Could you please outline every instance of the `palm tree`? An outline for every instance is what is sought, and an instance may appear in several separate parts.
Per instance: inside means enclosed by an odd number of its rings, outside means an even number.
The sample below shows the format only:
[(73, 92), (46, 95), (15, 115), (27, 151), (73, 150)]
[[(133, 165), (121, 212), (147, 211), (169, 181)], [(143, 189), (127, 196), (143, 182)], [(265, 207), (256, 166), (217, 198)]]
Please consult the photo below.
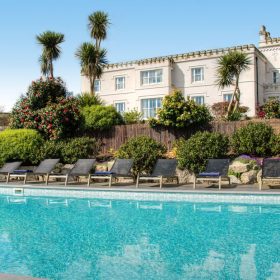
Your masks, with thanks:
[(104, 66), (107, 64), (106, 53), (107, 53), (105, 49), (97, 49), (95, 45), (91, 43), (83, 43), (77, 50), (75, 54), (78, 59), (80, 60), (81, 69), (81, 73), (87, 77), (89, 79), (90, 83), (90, 91), (91, 95), (94, 95), (94, 83), (95, 79), (99, 79), (102, 75)]
[(52, 79), (53, 77), (53, 61), (59, 58), (61, 51), (60, 44), (64, 42), (64, 36), (63, 34), (49, 31), (46, 31), (41, 34), (37, 35), (36, 38), (39, 44), (41, 44), (43, 48), (43, 51), (40, 59), (41, 65), (41, 70), (44, 75), (48, 73)]
[(88, 17), (89, 22), (88, 26), (90, 30), (90, 34), (93, 39), (95, 39), (95, 44), (97, 49), (100, 49), (101, 41), (106, 39), (107, 35), (107, 30), (110, 23), (109, 21), (108, 14), (104, 12), (100, 11), (97, 11), (93, 13)]
[[(227, 113), (226, 117), (228, 117), (230, 113), (234, 113), (239, 108), (240, 100), (240, 94), (239, 82), (240, 74), (244, 71), (249, 69), (250, 61), (247, 54), (237, 51), (230, 51), (230, 52), (222, 56), (218, 60), (217, 74), (218, 78), (217, 81), (217, 85), (222, 89), (229, 86), (234, 86), (234, 92), (228, 107)], [(232, 108), (234, 101), (235, 102), (233, 110)]]

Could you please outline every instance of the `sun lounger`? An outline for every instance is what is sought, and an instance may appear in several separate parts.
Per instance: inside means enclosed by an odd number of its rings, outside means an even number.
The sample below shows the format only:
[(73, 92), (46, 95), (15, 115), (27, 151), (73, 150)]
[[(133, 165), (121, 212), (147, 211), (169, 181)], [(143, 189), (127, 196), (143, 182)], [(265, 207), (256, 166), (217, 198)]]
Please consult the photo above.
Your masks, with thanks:
[(133, 164), (133, 160), (131, 159), (116, 159), (110, 171), (106, 171), (96, 172), (89, 177), (92, 179), (104, 179), (109, 181), (109, 187), (111, 187), (112, 183), (112, 179), (115, 179), (119, 177), (123, 177), (127, 178), (132, 177), (131, 170)]
[(263, 160), (262, 170), (262, 174), (260, 179), (259, 182), (259, 190), (261, 190), (263, 185), (263, 183), (275, 181), (280, 181), (280, 159), (278, 158), (268, 158)]
[(10, 174), (14, 172), (14, 170), (18, 169), (22, 163), (21, 161), (17, 161), (15, 162), (11, 162), (5, 163), (3, 167), (0, 170), (0, 174), (5, 175), (6, 177), (6, 183), (8, 183), (10, 178)]
[(194, 190), (196, 187), (196, 183), (199, 181), (218, 181), (219, 189), (221, 189), (221, 184), (223, 179), (227, 180), (230, 185), (230, 179), (227, 174), (228, 174), (228, 170), (230, 161), (229, 159), (209, 159), (207, 163), (207, 166), (204, 172), (199, 173), (194, 179), (193, 186)]
[(49, 178), (64, 178), (65, 180), (65, 186), (67, 185), (69, 177), (71, 176), (75, 177), (86, 176), (88, 179), (88, 183), (89, 185), (91, 170), (96, 161), (95, 159), (80, 159), (75, 163), (74, 167), (65, 174), (50, 174), (47, 179), (46, 183), (48, 184)]
[(144, 180), (148, 180), (159, 181), (160, 188), (162, 188), (163, 184), (163, 178), (175, 178), (177, 182), (178, 183), (179, 183), (178, 178), (176, 175), (177, 160), (175, 159), (158, 159), (152, 172), (150, 175), (139, 175), (138, 173), (136, 184), (137, 189), (139, 186), (139, 182)]
[(24, 178), (24, 184), (26, 184), (27, 179), (29, 175), (35, 175), (40, 176), (38, 175), (46, 176), (46, 183), (50, 173), (52, 172), (56, 165), (59, 161), (59, 159), (44, 159), (34, 171), (30, 170), (26, 170), (20, 169), (14, 170), (12, 174), (10, 174), (10, 177), (20, 177)]

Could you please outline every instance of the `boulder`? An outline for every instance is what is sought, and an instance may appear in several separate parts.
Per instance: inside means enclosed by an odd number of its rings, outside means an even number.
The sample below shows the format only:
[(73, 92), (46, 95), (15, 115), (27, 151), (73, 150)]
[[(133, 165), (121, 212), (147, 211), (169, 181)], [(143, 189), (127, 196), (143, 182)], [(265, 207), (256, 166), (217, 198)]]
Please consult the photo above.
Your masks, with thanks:
[(250, 164), (248, 163), (243, 163), (238, 161), (234, 161), (229, 167), (229, 169), (235, 173), (242, 173), (247, 172), (250, 168)]
[(243, 184), (255, 183), (257, 180), (257, 172), (256, 170), (252, 170), (247, 172), (246, 172), (242, 174), (240, 179)]
[(108, 170), (107, 164), (97, 164), (95, 167), (95, 171), (103, 172)]
[(231, 184), (242, 184), (241, 180), (237, 178), (237, 177), (233, 175), (229, 175), (230, 180)]
[(191, 173), (186, 169), (182, 170), (178, 168), (177, 167), (176, 173), (179, 179), (179, 183), (189, 183), (193, 182), (194, 178), (193, 174)]

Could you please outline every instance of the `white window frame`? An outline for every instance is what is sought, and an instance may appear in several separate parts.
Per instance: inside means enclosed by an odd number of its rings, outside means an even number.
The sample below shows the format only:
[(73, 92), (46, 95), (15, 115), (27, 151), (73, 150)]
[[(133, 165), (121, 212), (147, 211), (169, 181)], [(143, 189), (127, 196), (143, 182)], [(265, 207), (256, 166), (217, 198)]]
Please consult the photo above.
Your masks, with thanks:
[[(143, 119), (147, 119), (152, 117), (156, 117), (157, 111), (160, 108), (162, 108), (162, 103), (163, 97), (148, 97), (146, 98), (141, 98), (140, 101), (140, 110), (142, 114), (143, 118)], [(155, 107), (151, 107), (151, 100), (156, 100), (156, 105)], [(147, 107), (143, 107), (144, 100), (148, 100), (148, 105)], [(160, 106), (158, 106), (158, 102), (160, 99)]]
[[(100, 79), (96, 79), (95, 81), (94, 79), (94, 91), (98, 93), (99, 92), (101, 92), (101, 80)], [(97, 86), (96, 83), (100, 84), (98, 86), (98, 90), (96, 90)]]
[[(115, 90), (117, 91), (125, 89), (125, 76), (116, 76), (115, 79)], [(118, 81), (121, 79), (124, 81), (122, 82)], [(122, 87), (119, 86), (122, 85)]]
[(272, 72), (272, 83), (275, 84), (279, 84), (280, 82), (280, 73), (279, 69), (274, 69)]
[[(120, 112), (118, 113), (123, 114), (126, 110), (126, 102), (124, 101), (117, 101), (115, 102), (114, 103), (114, 107), (116, 108), (117, 112)], [(123, 104), (124, 108), (124, 110), (123, 111), (119, 111), (117, 108), (117, 104)]]
[[(204, 81), (204, 67), (202, 66), (197, 66), (195, 67), (191, 67), (191, 83), (200, 83)], [(198, 74), (194, 72), (198, 69), (201, 69), (201, 73), (199, 74)], [(197, 79), (197, 77), (200, 77), (200, 79)]]
[[(190, 95), (190, 99), (194, 101), (196, 104), (201, 105), (205, 105), (205, 94), (197, 94), (193, 95)], [(197, 98), (201, 98), (202, 96), (203, 100), (203, 103), (202, 104), (198, 103), (197, 103), (195, 99)]]
[[(157, 84), (161, 84), (163, 80), (163, 71), (161, 67), (160, 69), (158, 69), (144, 70), (140, 71), (140, 82), (141, 86), (153, 85)], [(154, 73), (154, 75), (151, 74)]]
[(233, 92), (225, 92), (223, 93), (222, 94), (223, 98), (223, 102), (230, 102), (231, 100), (227, 100), (226, 101), (225, 96), (227, 96), (231, 95), (231, 99), (232, 99), (233, 95)]

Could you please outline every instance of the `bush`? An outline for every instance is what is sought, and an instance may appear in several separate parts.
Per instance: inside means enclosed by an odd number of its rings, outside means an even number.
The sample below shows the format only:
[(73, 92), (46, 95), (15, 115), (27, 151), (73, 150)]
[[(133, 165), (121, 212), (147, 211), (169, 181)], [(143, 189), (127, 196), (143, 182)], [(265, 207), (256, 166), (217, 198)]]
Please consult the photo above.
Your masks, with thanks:
[(279, 134), (277, 135), (273, 135), (273, 138), (272, 136), (270, 144), (272, 155), (276, 155), (279, 156), (280, 154), (280, 136)]
[(233, 135), (231, 141), (231, 146), (234, 152), (239, 155), (242, 154), (246, 154), (256, 156), (265, 156), (271, 154), (271, 148), (270, 144), (273, 138), (274, 134), (272, 127), (263, 123), (249, 123), (247, 126), (239, 128)]
[(178, 162), (180, 168), (186, 168), (191, 171), (197, 173), (204, 170), (206, 166), (207, 159), (216, 158), (222, 158), (226, 156), (228, 152), (229, 142), (227, 137), (219, 133), (213, 133), (205, 131), (206, 132), (198, 132), (191, 137), (187, 140), (182, 139), (177, 142), (176, 147), (176, 151)]
[(137, 109), (133, 109), (133, 110), (126, 112), (123, 113), (123, 117), (125, 124), (133, 124), (140, 123), (142, 120), (142, 113), (137, 111)]
[(99, 149), (99, 145), (96, 140), (97, 139), (86, 137), (79, 137), (77, 138), (67, 139), (60, 141), (46, 141), (42, 147), (40, 151), (40, 160), (47, 158), (60, 158), (62, 163), (75, 163), (78, 159), (83, 158), (91, 158), (96, 157)]
[(262, 110), (264, 113), (264, 117), (268, 119), (275, 118), (280, 118), (280, 103), (278, 99), (279, 98), (269, 98), (267, 102), (262, 106)]
[(7, 161), (20, 160), (27, 164), (31, 163), (34, 164), (38, 163), (38, 157), (39, 151), (43, 143), (43, 139), (41, 135), (35, 130), (27, 129), (7, 129), (7, 130), (0, 132), (0, 163), (1, 165)]
[(84, 119), (84, 128), (87, 130), (100, 130), (100, 131), (109, 129), (113, 126), (115, 125), (122, 124), (123, 122), (122, 116), (119, 114), (113, 106), (92, 105), (94, 106), (87, 106), (83, 108), (82, 108), (81, 112)]
[(125, 158), (134, 160), (133, 168), (133, 172), (134, 176), (141, 172), (145, 172), (150, 173), (152, 170), (155, 163), (157, 159), (163, 157), (164, 153), (166, 152), (166, 148), (161, 144), (157, 142), (153, 139), (149, 137), (145, 136), (140, 136), (129, 139), (125, 144), (123, 144), (120, 148), (115, 155), (119, 158)]
[(32, 83), (26, 95), (21, 97), (12, 110), (10, 122), (10, 128), (22, 128), (35, 129), (42, 133), (45, 138), (50, 139), (59, 139), (71, 136), (79, 128), (81, 118), (77, 99), (68, 96), (63, 82), (59, 79), (49, 79), (45, 81), (41, 80)]
[(103, 105), (103, 102), (100, 97), (96, 94), (93, 95), (90, 93), (85, 92), (77, 96), (78, 101), (80, 106), (83, 107), (95, 105)]
[(152, 127), (157, 126), (171, 127), (178, 128), (184, 128), (192, 126), (205, 126), (213, 119), (207, 107), (203, 105), (196, 104), (193, 100), (189, 99), (185, 100), (184, 95), (179, 91), (177, 90), (172, 93), (164, 97), (162, 104), (162, 108), (159, 109), (157, 113), (157, 118), (151, 119), (150, 124)]

